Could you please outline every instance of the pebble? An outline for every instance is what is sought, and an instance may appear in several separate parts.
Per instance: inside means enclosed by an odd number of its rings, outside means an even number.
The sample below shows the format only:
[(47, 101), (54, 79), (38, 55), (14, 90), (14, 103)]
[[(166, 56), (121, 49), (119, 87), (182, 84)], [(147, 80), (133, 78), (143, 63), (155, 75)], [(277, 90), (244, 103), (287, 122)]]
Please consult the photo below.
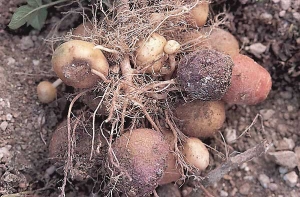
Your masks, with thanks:
[(227, 197), (228, 196), (228, 192), (227, 192), (223, 190), (220, 191), (220, 196), (223, 197)]
[(297, 38), (296, 41), (299, 46), (300, 44), (300, 38)]
[(260, 55), (266, 51), (267, 47), (261, 43), (255, 43), (249, 46), (249, 48), (250, 52), (254, 55)]
[(296, 154), (292, 151), (280, 151), (276, 152), (269, 152), (267, 155), (268, 158), (277, 164), (288, 168), (291, 169), (296, 167), (297, 165), (297, 159)]
[(281, 1), (279, 0), (271, 0), (275, 3), (279, 3)]
[(268, 176), (264, 174), (260, 174), (258, 178), (259, 181), (262, 186), (262, 187), (267, 188), (268, 188), (269, 183), (270, 185), (270, 180)]
[(272, 191), (276, 191), (278, 189), (278, 185), (274, 183), (270, 183), (268, 186), (268, 188)]
[(283, 138), (282, 140), (278, 142), (278, 144), (276, 148), (276, 150), (293, 150), (295, 146), (295, 141), (294, 143), (293, 139), (289, 138)]
[(262, 116), (264, 120), (269, 120), (275, 113), (275, 111), (271, 109), (263, 109), (259, 111)]
[(273, 18), (273, 16), (271, 14), (267, 13), (262, 13), (260, 16), (261, 19), (267, 23), (271, 23)]
[(284, 179), (288, 186), (289, 185), (291, 187), (297, 186), (296, 185), (298, 181), (298, 176), (295, 171), (292, 171), (284, 175), (283, 179)]
[(250, 191), (250, 184), (249, 183), (245, 183), (239, 188), (239, 192), (243, 195), (248, 195)]
[(287, 108), (288, 112), (290, 112), (294, 111), (295, 107), (291, 105), (288, 105)]
[(8, 57), (7, 60), (7, 64), (8, 66), (12, 66), (15, 65), (16, 61), (13, 57)]
[(32, 60), (32, 62), (34, 66), (38, 66), (40, 63), (40, 61), (38, 60)]
[(282, 91), (284, 92), (280, 92), (280, 96), (284, 99), (292, 99), (293, 97), (292, 93), (289, 91)]
[(236, 140), (237, 138), (236, 130), (231, 128), (226, 128), (225, 131), (225, 136), (226, 142), (230, 144)]
[(0, 125), (1, 130), (4, 131), (6, 130), (8, 126), (8, 122), (7, 121), (3, 121)]
[[(9, 151), (11, 148), (11, 146), (10, 145), (6, 145), (6, 146), (0, 148), (0, 162), (3, 158), (7, 159), (10, 158), (11, 155)], [(3, 161), (2, 161), (2, 162), (6, 163)]]
[(279, 173), (282, 174), (286, 174), (288, 171), (288, 169), (284, 167), (280, 166), (282, 167), (279, 167)]
[(279, 124), (277, 127), (277, 131), (280, 133), (286, 133), (288, 130), (287, 126), (284, 124)]
[(26, 50), (30, 48), (34, 47), (34, 44), (30, 36), (24, 36), (20, 41), (20, 45), (19, 45), (22, 50)]
[(284, 17), (286, 13), (286, 12), (287, 11), (283, 10), (279, 12), (279, 16), (282, 17)]
[(238, 191), (239, 190), (235, 187), (234, 187), (231, 192), (230, 195), (232, 196), (236, 196), (236, 194)]
[(293, 15), (294, 18), (298, 21), (300, 21), (300, 13), (298, 12), (294, 12)]
[(6, 114), (6, 119), (7, 121), (11, 121), (13, 117), (12, 114), (8, 113), (10, 114)]
[(291, 0), (281, 0), (280, 3), (282, 9), (284, 10), (288, 10), (290, 8), (291, 4)]

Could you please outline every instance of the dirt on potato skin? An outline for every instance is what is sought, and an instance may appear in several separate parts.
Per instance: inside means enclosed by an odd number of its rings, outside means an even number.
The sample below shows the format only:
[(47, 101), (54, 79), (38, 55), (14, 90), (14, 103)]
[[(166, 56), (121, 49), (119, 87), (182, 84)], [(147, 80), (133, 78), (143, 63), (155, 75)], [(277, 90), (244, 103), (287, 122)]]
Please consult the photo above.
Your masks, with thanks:
[[(0, 57), (1, 61), (0, 72), (1, 85), (0, 90), (0, 119), (1, 123), (0, 148), (2, 154), (0, 158), (0, 194), (16, 193), (24, 191), (32, 191), (43, 188), (41, 196), (58, 196), (61, 177), (55, 171), (51, 173), (51, 164), (48, 157), (48, 146), (50, 138), (56, 126), (66, 116), (62, 113), (66, 107), (68, 94), (63, 93), (65, 88), (60, 86), (58, 100), (48, 105), (41, 105), (37, 100), (35, 89), (39, 81), (44, 80), (54, 81), (57, 77), (51, 70), (50, 60), (51, 51), (45, 46), (43, 38), (46, 36), (48, 28), (40, 32), (28, 28), (17, 30), (18, 34), (5, 28), (13, 11), (22, 1), (14, 0), (1, 5), (1, 14), (5, 14), (6, 18), (0, 17)], [(227, 120), (222, 130), (226, 132), (226, 128), (233, 129), (240, 135), (251, 123), (256, 115), (269, 109), (274, 114), (264, 121), (266, 130), (262, 130), (259, 122), (244, 136), (235, 143), (229, 145), (234, 149), (229, 149), (234, 154), (233, 150), (242, 152), (254, 146), (264, 138), (275, 144), (285, 137), (293, 140), (296, 146), (300, 146), (299, 131), (300, 122), (299, 105), (299, 75), (297, 76), (299, 69), (299, 34), (298, 21), (293, 17), (293, 13), (300, 9), (293, 5), (286, 11), (284, 17), (278, 16), (283, 9), (280, 4), (272, 1), (226, 1), (229, 8), (229, 22), (226, 26), (236, 37), (240, 41), (241, 53), (249, 55), (271, 72), (273, 81), (273, 89), (266, 101), (256, 106), (227, 106)], [(209, 192), (215, 196), (238, 196), (292, 196), (296, 197), (300, 194), (299, 185), (290, 188), (283, 179), (283, 174), (279, 172), (280, 166), (262, 157), (250, 162), (233, 171), (213, 187), (208, 188)], [(91, 194), (92, 188), (81, 183), (74, 182), (75, 187), (70, 187), (66, 193), (71, 196), (87, 196)], [(180, 187), (181, 196), (205, 196), (202, 190), (193, 191), (187, 187)], [(259, 55), (251, 53), (249, 47), (257, 42), (267, 46), (266, 51)], [(263, 187), (258, 180), (260, 174), (265, 174), (270, 178), (275, 190)], [(209, 171), (220, 164), (225, 158), (215, 156), (210, 165)], [(221, 143), (214, 138), (206, 142), (211, 145)], [(272, 18), (260, 18), (263, 13), (271, 14)], [(299, 169), (295, 168), (294, 170), (299, 176)], [(181, 181), (173, 187), (181, 186)], [(221, 146), (218, 150), (225, 153)], [(221, 11), (223, 5), (218, 5)]]

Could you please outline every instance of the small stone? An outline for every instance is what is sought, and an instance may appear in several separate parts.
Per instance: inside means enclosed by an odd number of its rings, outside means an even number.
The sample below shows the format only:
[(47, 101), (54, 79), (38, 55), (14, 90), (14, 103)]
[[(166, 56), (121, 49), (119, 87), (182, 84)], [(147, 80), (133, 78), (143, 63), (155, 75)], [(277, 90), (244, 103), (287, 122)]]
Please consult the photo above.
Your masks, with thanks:
[(295, 107), (291, 105), (288, 105), (287, 108), (288, 112), (290, 112), (294, 111)]
[(232, 196), (236, 196), (236, 194), (238, 191), (239, 190), (235, 187), (234, 187), (231, 192), (230, 195)]
[(234, 142), (237, 138), (236, 130), (231, 128), (226, 128), (225, 131), (225, 136), (226, 142), (230, 144)]
[(4, 131), (6, 130), (8, 126), (8, 122), (7, 121), (3, 121), (0, 125), (1, 130)]
[(282, 9), (284, 10), (288, 10), (290, 8), (291, 4), (291, 0), (281, 0), (280, 4)]
[(282, 140), (278, 142), (278, 144), (276, 148), (276, 150), (293, 150), (295, 146), (295, 141), (294, 143), (293, 139), (289, 138), (283, 138)]
[(30, 36), (24, 36), (20, 41), (20, 45), (19, 45), (22, 50), (26, 50), (30, 48), (34, 47), (34, 44)]
[(283, 10), (279, 12), (279, 16), (282, 17), (284, 17), (286, 13), (286, 12), (287, 11)]
[(270, 183), (268, 186), (268, 188), (272, 191), (276, 191), (278, 189), (278, 185), (274, 183)]
[(284, 92), (280, 92), (280, 96), (284, 99), (292, 99), (293, 97), (292, 92), (288, 91), (282, 91)]
[(288, 171), (288, 169), (284, 167), (280, 166), (279, 169), (279, 173), (282, 174), (286, 174)]
[(275, 111), (271, 109), (263, 109), (259, 111), (262, 116), (264, 120), (269, 120), (275, 113)]
[(279, 124), (277, 127), (277, 131), (280, 133), (286, 133), (288, 130), (287, 126), (284, 124)]
[(0, 161), (4, 163), (11, 157), (11, 153), (8, 151), (12, 148), (11, 147), (10, 145), (6, 145), (6, 146), (0, 148)]
[(262, 187), (267, 188), (268, 188), (269, 183), (270, 185), (270, 180), (268, 176), (264, 174), (260, 174), (258, 178), (259, 181), (262, 186)]
[(270, 21), (274, 18), (273, 17), (271, 14), (267, 13), (262, 13), (260, 16), (261, 19), (266, 21)]
[(250, 184), (249, 183), (245, 183), (239, 188), (239, 192), (243, 195), (248, 195), (250, 191)]
[(13, 117), (12, 114), (11, 115), (10, 113), (6, 115), (6, 119), (7, 121), (11, 121)]
[(34, 66), (38, 66), (40, 63), (40, 61), (38, 60), (32, 60), (32, 62)]
[(275, 3), (279, 3), (281, 1), (279, 0), (271, 0)]
[(270, 152), (267, 154), (268, 158), (277, 164), (288, 168), (291, 169), (296, 167), (297, 165), (297, 158), (295, 153), (291, 151), (280, 151), (276, 152)]
[(291, 171), (293, 172), (290, 172), (286, 174), (285, 174), (283, 178), (287, 184), (288, 185), (291, 187), (297, 186), (296, 185), (298, 181), (298, 176), (295, 171)]
[(8, 57), (7, 60), (7, 65), (10, 66), (11, 66), (15, 65), (16, 61), (14, 58), (10, 57)]
[(266, 51), (267, 47), (261, 43), (255, 43), (249, 46), (249, 48), (250, 52), (254, 55), (260, 55)]
[(294, 18), (298, 21), (300, 21), (300, 13), (298, 12), (294, 12), (293, 15)]
[(220, 191), (220, 196), (223, 197), (227, 197), (228, 196), (228, 192), (227, 192), (223, 190)]
[(300, 38), (297, 38), (296, 41), (297, 44), (300, 45)]

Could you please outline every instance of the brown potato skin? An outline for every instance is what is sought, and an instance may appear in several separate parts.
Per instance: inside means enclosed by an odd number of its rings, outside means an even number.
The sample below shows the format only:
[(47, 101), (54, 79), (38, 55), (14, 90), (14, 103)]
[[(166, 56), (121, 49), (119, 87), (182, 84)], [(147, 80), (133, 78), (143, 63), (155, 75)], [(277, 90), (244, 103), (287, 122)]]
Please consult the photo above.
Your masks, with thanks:
[(201, 3), (194, 8), (192, 9), (190, 13), (193, 19), (194, 19), (197, 26), (200, 27), (204, 26), (207, 20), (209, 12), (209, 4), (208, 2), (205, 2)]
[(167, 162), (167, 168), (165, 171), (163, 176), (158, 183), (160, 184), (158, 185), (162, 185), (170, 183), (176, 181), (181, 178), (180, 168), (181, 167), (176, 164), (176, 157), (174, 153), (175, 147), (174, 138), (175, 140), (175, 138), (172, 132), (168, 130), (164, 130), (163, 132), (165, 140), (166, 140), (169, 145), (169, 150)]
[[(239, 44), (235, 37), (232, 34), (225, 30), (218, 28), (214, 28), (211, 33), (211, 34), (208, 38), (208, 42), (211, 46), (213, 50), (214, 49), (218, 51), (223, 52), (233, 57), (239, 54)], [(208, 31), (209, 28), (205, 28), (204, 31)]]
[(175, 116), (179, 119), (179, 123), (182, 127), (181, 131), (186, 135), (190, 137), (194, 137), (205, 138), (213, 136), (215, 132), (221, 128), (226, 118), (225, 113), (225, 109), (224, 102), (220, 101), (206, 101), (194, 100), (194, 101), (178, 106), (175, 110)]
[(209, 153), (203, 142), (199, 139), (198, 138), (190, 137), (189, 139), (188, 137), (183, 145), (182, 153), (183, 153), (185, 160), (188, 164), (192, 165), (201, 171), (205, 170), (209, 164)]
[(229, 32), (225, 30), (218, 28), (214, 28), (212, 29), (208, 27), (204, 27), (199, 31), (190, 31), (183, 34), (181, 39), (183, 43), (186, 43), (192, 40), (196, 40), (192, 42), (194, 50), (195, 49), (202, 47), (200, 48), (205, 48), (217, 50), (217, 51), (222, 52), (229, 55), (233, 57), (238, 54), (239, 54), (239, 44), (236, 38)]
[(127, 176), (122, 176), (122, 179), (118, 180), (117, 186), (116, 187), (127, 196), (146, 196), (151, 194), (153, 190), (157, 187), (158, 183), (162, 176), (167, 166), (167, 158), (169, 151), (169, 147), (163, 136), (160, 132), (149, 129), (144, 128), (142, 129), (136, 129), (130, 132), (127, 132), (120, 137), (112, 144), (112, 148), (119, 163), (119, 168), (113, 168), (115, 171), (120, 172), (120, 169), (124, 169), (131, 176), (132, 180), (130, 181)]
[(39, 83), (37, 87), (37, 92), (38, 98), (41, 103), (49, 103), (55, 100), (57, 96), (57, 89), (53, 86), (51, 82), (45, 81), (43, 81)]
[(231, 84), (228, 90), (224, 96), (223, 99), (226, 103), (233, 104), (255, 105), (265, 100), (267, 97), (271, 89), (272, 83), (271, 77), (268, 71), (264, 68), (258, 64), (251, 58), (241, 54), (239, 54), (233, 58), (234, 65), (232, 73)]
[(94, 44), (92, 43), (80, 40), (72, 40), (62, 44), (55, 50), (53, 54), (51, 63), (54, 71), (61, 80), (66, 84), (73, 87), (78, 88), (89, 88), (95, 85), (100, 78), (96, 75), (91, 72), (91, 68), (92, 69), (96, 70), (105, 76), (109, 75), (108, 74), (109, 65), (105, 57), (102, 52), (98, 49), (94, 49)]

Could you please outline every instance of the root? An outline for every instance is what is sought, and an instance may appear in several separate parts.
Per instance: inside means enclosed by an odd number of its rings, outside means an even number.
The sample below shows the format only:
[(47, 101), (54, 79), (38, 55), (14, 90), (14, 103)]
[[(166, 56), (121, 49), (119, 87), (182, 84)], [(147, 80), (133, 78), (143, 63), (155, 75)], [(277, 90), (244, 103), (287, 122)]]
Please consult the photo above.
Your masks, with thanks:
[(197, 181), (194, 182), (194, 186), (199, 187), (201, 187), (200, 184), (204, 186), (205, 187), (207, 187), (217, 182), (226, 174), (236, 168), (240, 166), (244, 163), (249, 161), (256, 157), (258, 157), (265, 153), (266, 153), (270, 145), (266, 142), (268, 141), (264, 141), (252, 148), (238, 155), (233, 157), (229, 157), (228, 161), (227, 161), (220, 166), (215, 169), (211, 171), (206, 175), (204, 179)]
[(84, 91), (75, 96), (73, 100), (71, 101), (68, 112), (67, 119), (67, 125), (68, 137), (68, 141), (67, 158), (66, 163), (64, 167), (64, 176), (63, 183), (60, 189), (61, 189), (61, 193), (60, 195), (61, 197), (65, 197), (65, 189), (67, 181), (67, 179), (69, 171), (71, 171), (72, 167), (72, 160), (73, 144), (72, 146), (73, 139), (71, 139), (71, 115), (73, 106), (76, 101), (87, 92), (91, 91), (91, 89), (88, 89)]

